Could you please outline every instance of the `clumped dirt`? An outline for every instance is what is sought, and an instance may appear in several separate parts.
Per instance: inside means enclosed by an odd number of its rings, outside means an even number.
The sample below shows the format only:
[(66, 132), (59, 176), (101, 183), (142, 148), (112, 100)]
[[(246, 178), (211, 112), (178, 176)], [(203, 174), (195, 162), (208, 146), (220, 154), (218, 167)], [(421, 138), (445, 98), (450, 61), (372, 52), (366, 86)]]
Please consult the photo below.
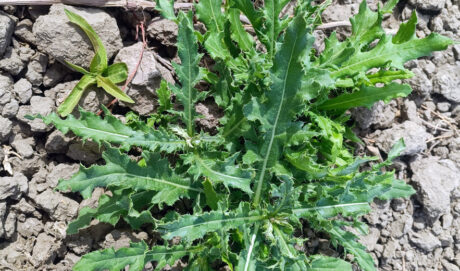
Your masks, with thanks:
[[(68, 224), (83, 206), (95, 206), (97, 199), (104, 191), (98, 188), (91, 199), (83, 200), (75, 194), (54, 192), (59, 179), (68, 178), (78, 170), (80, 163), (87, 165), (99, 162), (101, 158), (100, 148), (92, 142), (82, 143), (79, 139), (64, 135), (36, 120), (31, 121), (23, 117), (28, 114), (47, 114), (55, 110), (75, 84), (79, 76), (58, 62), (64, 59), (85, 66), (92, 55), (90, 44), (75, 28), (66, 22), (62, 4), (51, 7), (24, 7), (6, 6), (0, 7), (0, 187), (0, 270), (68, 270), (85, 253), (102, 248), (127, 246), (130, 241), (149, 240), (154, 238), (149, 230), (133, 232), (122, 224), (115, 227), (96, 222), (78, 234), (69, 236), (64, 232)], [(398, 99), (387, 104), (377, 103), (370, 109), (359, 108), (352, 112), (356, 124), (355, 131), (366, 144), (357, 147), (357, 152), (384, 158), (393, 142), (403, 137), (408, 146), (403, 156), (396, 161), (393, 167), (398, 178), (406, 180), (416, 188), (417, 194), (408, 200), (376, 201), (373, 205), (374, 211), (363, 218), (369, 225), (370, 235), (361, 238), (381, 270), (439, 270), (460, 271), (460, 45), (456, 45), (443, 52), (410, 63), (406, 66), (415, 74), (414, 78), (406, 81), (414, 87), (414, 93), (406, 99)], [(129, 108), (144, 116), (156, 109), (155, 88), (162, 78), (174, 83), (170, 62), (176, 59), (175, 45), (177, 30), (175, 24), (162, 19), (155, 13), (136, 13), (119, 9), (78, 8), (107, 44), (111, 57), (126, 61), (132, 70), (143, 45), (136, 37), (136, 24), (145, 19), (148, 47), (141, 64), (142, 68), (127, 91), (140, 106)], [(384, 26), (389, 33), (394, 32), (400, 21), (407, 20), (415, 9), (420, 19), (416, 34), (421, 38), (434, 31), (460, 41), (460, 13), (458, 0), (409, 0), (400, 2), (394, 15), (385, 17)], [(358, 11), (358, 0), (340, 0), (333, 3), (322, 16), (325, 22), (346, 20)], [(196, 105), (196, 110), (205, 117), (198, 123), (205, 130), (212, 132), (223, 112), (210, 99)], [(339, 255), (328, 240), (308, 231), (308, 251)], [(86, 94), (80, 103), (83, 108), (96, 112), (101, 103), (106, 104), (112, 99), (94, 89)], [(340, 26), (337, 30), (342, 38), (350, 33), (350, 28)], [(114, 113), (128, 112), (123, 104), (114, 107)], [(328, 35), (331, 29), (315, 33), (321, 38)], [(372, 8), (377, 9), (377, 1), (367, 1)], [(322, 45), (320, 41), (315, 44), (320, 49)]]

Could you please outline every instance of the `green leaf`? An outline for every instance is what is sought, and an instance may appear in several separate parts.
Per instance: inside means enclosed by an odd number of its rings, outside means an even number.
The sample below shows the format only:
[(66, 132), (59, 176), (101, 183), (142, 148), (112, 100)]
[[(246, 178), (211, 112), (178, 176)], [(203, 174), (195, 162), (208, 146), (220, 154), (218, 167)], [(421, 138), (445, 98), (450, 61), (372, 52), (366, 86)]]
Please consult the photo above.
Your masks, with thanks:
[(96, 83), (96, 79), (93, 76), (89, 75), (84, 75), (63, 102), (58, 108), (58, 112), (60, 115), (65, 117), (71, 113), (78, 103), (84, 92), (88, 87)]
[[(407, 70), (380, 70), (379, 72), (371, 74), (366, 75), (367, 79), (370, 84), (371, 85), (375, 85), (378, 83), (390, 84), (392, 82), (396, 80), (401, 80), (408, 79), (414, 76), (414, 75), (411, 71)], [(367, 81), (363, 83), (367, 84)]]
[(403, 84), (392, 83), (381, 88), (377, 87), (362, 85), (361, 90), (351, 93), (343, 94), (335, 98), (326, 101), (317, 107), (322, 110), (327, 110), (344, 111), (350, 108), (364, 106), (370, 108), (376, 102), (380, 100), (387, 102), (394, 98), (401, 97), (405, 97), (413, 91), (409, 85)]
[(250, 211), (248, 204), (241, 204), (239, 208), (234, 212), (228, 212), (214, 211), (197, 215), (183, 215), (176, 221), (158, 225), (158, 230), (166, 240), (170, 240), (175, 237), (179, 237), (187, 243), (189, 243), (197, 239), (201, 238), (209, 232), (220, 230), (225, 231), (256, 222), (266, 218), (258, 211)]
[(90, 71), (96, 73), (101, 73), (107, 68), (108, 64), (107, 54), (104, 46), (101, 40), (94, 30), (87, 22), (85, 19), (77, 14), (65, 9), (65, 13), (71, 22), (79, 26), (86, 34), (90, 40), (92, 44), (95, 51), (95, 55), (91, 63), (90, 67)]
[(278, 37), (281, 32), (284, 28), (283, 22), (279, 18), (280, 14), (283, 9), (291, 0), (265, 0), (265, 9), (263, 10), (265, 21), (264, 19), (265, 29), (265, 38), (261, 40), (267, 48), (269, 58), (275, 55), (276, 43), (278, 41)]
[(204, 179), (206, 180), (202, 182), (203, 186), (207, 204), (212, 210), (217, 210), (218, 208), (218, 202), (219, 200), (217, 194), (214, 189), (212, 184), (209, 179)]
[(310, 265), (307, 269), (307, 271), (351, 271), (353, 270), (351, 264), (343, 260), (331, 257), (320, 255), (316, 255), (311, 257), (311, 260)]
[(174, 0), (156, 0), (156, 5), (155, 9), (159, 11), (163, 17), (169, 20), (176, 21), (177, 23), (177, 18), (174, 11)]
[(188, 171), (196, 176), (200, 176), (202, 175), (210, 179), (214, 183), (221, 183), (228, 187), (239, 189), (245, 192), (250, 195), (254, 194), (250, 187), (252, 180), (252, 172), (248, 170), (244, 170), (235, 166), (235, 161), (237, 154), (229, 158), (224, 162), (219, 162), (214, 159), (207, 159), (196, 154), (189, 157), (186, 162), (195, 166)]
[(118, 119), (110, 114), (108, 110), (104, 109), (105, 115), (104, 119), (90, 112), (80, 109), (80, 118), (77, 119), (71, 115), (66, 119), (62, 119), (57, 115), (53, 113), (47, 116), (37, 116), (47, 124), (52, 124), (65, 135), (70, 131), (85, 140), (89, 138), (100, 144), (102, 141), (113, 143), (122, 144), (123, 148), (128, 149), (132, 146), (139, 146), (154, 151), (159, 150), (169, 152), (174, 152), (183, 149), (186, 145), (186, 141), (180, 139), (175, 135), (161, 128), (157, 130), (150, 128), (145, 132), (141, 131), (136, 131), (125, 125)]
[(271, 71), (271, 79), (273, 83), (267, 94), (267, 101), (254, 98), (251, 103), (244, 107), (244, 111), (247, 118), (252, 121), (257, 120), (261, 122), (264, 135), (263, 143), (260, 149), (260, 156), (264, 158), (257, 177), (256, 192), (254, 199), (254, 204), (258, 205), (261, 199), (261, 194), (267, 171), (271, 167), (273, 167), (278, 160), (280, 155), (282, 146), (279, 140), (282, 134), (286, 133), (294, 125), (291, 120), (300, 110), (303, 105), (298, 97), (301, 86), (301, 79), (303, 75), (300, 58), (305, 52), (311, 48), (313, 41), (313, 37), (308, 34), (308, 29), (302, 16), (297, 16), (287, 30), (282, 44), (276, 55), (273, 67)]
[(101, 87), (108, 93), (121, 101), (129, 103), (134, 103), (134, 101), (116, 85), (109, 78), (101, 76), (97, 76), (97, 79), (96, 77), (98, 87)]
[(128, 77), (128, 68), (126, 64), (124, 63), (116, 63), (109, 66), (105, 72), (104, 70), (103, 77), (107, 77), (110, 81), (116, 84), (124, 82)]
[(77, 65), (75, 65), (69, 62), (65, 61), (65, 64), (69, 66), (72, 69), (85, 75), (90, 75), (90, 72), (85, 69), (84, 68)]
[(75, 265), (72, 270), (76, 271), (102, 270), (119, 271), (129, 265), (131, 271), (141, 271), (144, 267), (148, 260), (147, 254), (149, 250), (147, 245), (144, 241), (140, 243), (131, 243), (130, 248), (122, 248), (116, 251), (112, 248), (107, 249), (105, 250), (92, 252), (83, 256)]
[(240, 11), (233, 8), (229, 10), (229, 19), (231, 23), (232, 34), (232, 38), (236, 41), (243, 51), (249, 51), (252, 47), (253, 49), (254, 41), (252, 37), (244, 28), (240, 20)]
[(160, 86), (161, 87), (157, 89), (157, 93), (159, 105), (158, 112), (162, 112), (170, 110), (172, 108), (171, 97), (171, 92), (166, 81), (162, 80)]
[(199, 66), (201, 56), (198, 52), (198, 42), (193, 30), (192, 13), (185, 14), (181, 12), (179, 15), (179, 23), (178, 42), (177, 44), (179, 57), (181, 60), (181, 65), (174, 65), (178, 77), (182, 87), (173, 87), (172, 90), (178, 100), (184, 108), (184, 110), (181, 115), (186, 126), (188, 135), (192, 137), (194, 134), (194, 120), (197, 115), (195, 111), (194, 104), (205, 96), (199, 93), (194, 87), (202, 77)]
[(104, 166), (95, 165), (89, 168), (81, 167), (79, 172), (70, 179), (59, 182), (57, 189), (62, 190), (70, 190), (74, 192), (80, 192), (84, 198), (89, 198), (96, 187), (114, 187), (129, 188), (135, 191), (160, 191), (164, 189), (169, 189), (168, 197), (162, 198), (160, 202), (171, 205), (181, 198), (186, 198), (190, 197), (192, 193), (202, 193), (201, 189), (192, 186), (190, 180), (174, 174), (168, 165), (168, 161), (160, 158), (159, 154), (155, 154), (143, 152), (142, 156), (145, 160), (146, 166), (142, 167), (130, 159), (128, 155), (121, 154), (119, 150), (106, 146), (107, 150), (103, 153), (103, 157), (106, 162)]
[(400, 44), (406, 42), (407, 42), (416, 38), (417, 12), (414, 10), (411, 16), (411, 17), (407, 23), (402, 23), (396, 35), (393, 37), (392, 42), (395, 44)]

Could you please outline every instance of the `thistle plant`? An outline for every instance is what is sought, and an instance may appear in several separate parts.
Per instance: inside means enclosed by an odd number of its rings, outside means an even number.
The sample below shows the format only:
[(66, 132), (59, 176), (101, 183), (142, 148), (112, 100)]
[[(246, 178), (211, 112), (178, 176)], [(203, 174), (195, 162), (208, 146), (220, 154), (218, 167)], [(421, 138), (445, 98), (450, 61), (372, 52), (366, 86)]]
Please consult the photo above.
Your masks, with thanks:
[(70, 21), (78, 26), (83, 30), (90, 40), (95, 51), (95, 55), (91, 62), (89, 71), (81, 67), (68, 62), (65, 63), (74, 70), (83, 74), (83, 76), (58, 109), (58, 113), (64, 117), (70, 114), (74, 109), (78, 103), (86, 89), (92, 85), (98, 84), (96, 85), (102, 88), (109, 94), (122, 101), (129, 103), (134, 103), (134, 101), (115, 84), (124, 82), (127, 78), (128, 74), (128, 70), (125, 63), (116, 63), (108, 66), (108, 62), (106, 50), (100, 38), (84, 18), (66, 9), (65, 12)]
[[(323, 53), (313, 50), (313, 32), (321, 23), (321, 13), (328, 3), (314, 6), (310, 0), (299, 0), (292, 17), (279, 17), (289, 0), (266, 0), (263, 7), (256, 9), (250, 0), (230, 0), (223, 6), (221, 0), (199, 0), (194, 13), (174, 12), (172, 2), (159, 0), (156, 5), (165, 17), (178, 23), (179, 29), (177, 47), (181, 65), (174, 65), (179, 81), (177, 85), (162, 85), (159, 95), (163, 115), (178, 116), (155, 126), (133, 118), (130, 123), (124, 124), (106, 110), (104, 118), (82, 110), (78, 119), (70, 115), (65, 120), (54, 114), (40, 118), (65, 133), (70, 131), (86, 140), (90, 139), (104, 146), (104, 164), (81, 169), (72, 179), (60, 181), (57, 190), (77, 192), (89, 199), (96, 187), (103, 187), (112, 193), (102, 195), (96, 208), (84, 207), (68, 228), (68, 233), (73, 234), (88, 226), (93, 219), (115, 225), (122, 219), (135, 230), (149, 228), (162, 238), (154, 244), (139, 242), (118, 250), (111, 248), (87, 254), (74, 266), (74, 270), (119, 270), (129, 265), (131, 270), (142, 270), (146, 263), (153, 262), (156, 271), (186, 256), (187, 270), (217, 270), (224, 265), (233, 270), (352, 270), (352, 264), (344, 259), (306, 253), (305, 227), (329, 236), (332, 245), (353, 256), (353, 262), (366, 271), (376, 270), (373, 259), (359, 242), (356, 233), (367, 234), (367, 225), (359, 218), (371, 211), (370, 204), (375, 199), (389, 200), (412, 195), (414, 190), (402, 180), (395, 179), (393, 171), (385, 170), (404, 148), (404, 141), (399, 141), (381, 162), (375, 157), (355, 157), (353, 145), (360, 140), (350, 130), (348, 109), (406, 96), (411, 92), (410, 86), (398, 82), (413, 75), (403, 67), (406, 62), (446, 48), (453, 42), (447, 38), (434, 33), (420, 40), (415, 34), (417, 19), (415, 13), (409, 21), (401, 25), (396, 35), (386, 34), (381, 25), (384, 14), (392, 11), (398, 1), (390, 0), (376, 12), (370, 10), (363, 0), (357, 15), (351, 18), (352, 35), (341, 42), (334, 33), (328, 38)], [(225, 112), (216, 133), (210, 134), (203, 131), (194, 124), (201, 117), (195, 110), (195, 103), (210, 96)], [(204, 35), (194, 30), (193, 15), (207, 27)], [(204, 53), (215, 61), (211, 69), (199, 66)], [(141, 159), (134, 161), (127, 153), (133, 147), (142, 150)], [(195, 86), (204, 80), (210, 87), (210, 91), (199, 91)], [(249, 28), (241, 23), (239, 15), (245, 15), (251, 24)], [(183, 110), (173, 110), (171, 93)], [(186, 202), (183, 209), (176, 208), (180, 202)], [(359, 170), (366, 163), (368, 170)]]

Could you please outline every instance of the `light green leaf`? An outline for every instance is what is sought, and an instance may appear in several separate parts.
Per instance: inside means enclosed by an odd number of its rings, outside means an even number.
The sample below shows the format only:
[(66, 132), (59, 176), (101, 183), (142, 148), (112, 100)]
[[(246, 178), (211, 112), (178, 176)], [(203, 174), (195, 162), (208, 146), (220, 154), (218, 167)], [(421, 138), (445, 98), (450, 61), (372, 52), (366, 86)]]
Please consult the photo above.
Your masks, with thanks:
[(228, 212), (214, 211), (197, 215), (183, 215), (176, 221), (158, 225), (158, 230), (166, 240), (170, 240), (175, 237), (179, 237), (186, 242), (189, 243), (197, 239), (201, 238), (209, 232), (217, 231), (220, 230), (225, 231), (239, 227), (247, 224), (249, 225), (257, 221), (265, 219), (265, 216), (258, 211), (251, 211), (248, 204), (241, 204), (239, 208), (234, 212)]
[(179, 26), (178, 41), (177, 45), (178, 49), (178, 53), (181, 60), (181, 65), (174, 65), (177, 74), (182, 87), (173, 87), (172, 90), (184, 108), (182, 115), (183, 120), (187, 128), (187, 133), (191, 138), (194, 134), (194, 120), (197, 115), (194, 107), (195, 103), (204, 97), (204, 94), (199, 94), (194, 85), (196, 85), (202, 77), (199, 66), (201, 56), (198, 52), (198, 42), (193, 30), (192, 13), (185, 14), (181, 12), (179, 15)]
[(94, 84), (96, 84), (96, 80), (93, 76), (89, 75), (84, 75), (70, 93), (63, 102), (58, 108), (58, 110), (57, 110), (60, 115), (65, 117), (71, 113), (78, 103), (84, 92), (88, 87)]
[(218, 208), (218, 204), (219, 200), (217, 194), (214, 189), (212, 184), (209, 179), (204, 179), (206, 180), (202, 182), (203, 186), (204, 193), (206, 198), (206, 202), (209, 207), (213, 210), (217, 210)]
[(72, 69), (85, 75), (90, 75), (90, 72), (85, 69), (84, 68), (66, 61), (64, 61), (66, 65), (67, 65)]
[(119, 150), (106, 146), (106, 150), (103, 154), (103, 157), (106, 162), (104, 166), (95, 165), (89, 168), (81, 167), (79, 172), (70, 179), (59, 182), (57, 189), (62, 190), (70, 190), (74, 192), (80, 192), (84, 198), (89, 198), (96, 187), (114, 187), (129, 188), (135, 191), (160, 191), (164, 189), (169, 189), (173, 191), (168, 198), (164, 198), (160, 201), (170, 205), (181, 198), (190, 197), (192, 193), (201, 193), (202, 189), (193, 187), (189, 179), (175, 175), (169, 167), (167, 160), (160, 158), (159, 154), (155, 154), (143, 152), (143, 157), (147, 166), (141, 167), (126, 154), (121, 154)]
[(322, 255), (316, 255), (311, 257), (311, 259), (310, 266), (305, 270), (310, 271), (351, 271), (353, 270), (351, 264), (343, 260), (336, 258), (326, 256)]
[(406, 42), (407, 42), (416, 38), (417, 12), (414, 10), (411, 16), (411, 17), (407, 23), (402, 23), (400, 26), (399, 30), (395, 36), (393, 37), (392, 42), (395, 44), (400, 44)]
[(159, 105), (158, 112), (162, 112), (170, 110), (172, 108), (171, 97), (171, 92), (166, 81), (162, 80), (159, 88), (156, 90), (158, 98)]
[(392, 83), (381, 88), (377, 87), (362, 85), (360, 90), (352, 93), (343, 94), (335, 98), (326, 101), (318, 106), (319, 109), (323, 110), (344, 111), (350, 108), (364, 106), (370, 108), (376, 102), (382, 100), (387, 102), (394, 98), (401, 97), (405, 97), (410, 94), (412, 90), (410, 86), (406, 84), (400, 85), (402, 84)]
[(169, 20), (176, 21), (177, 23), (177, 18), (174, 11), (174, 0), (156, 0), (156, 5), (155, 9), (159, 11), (163, 17)]
[(230, 25), (232, 30), (232, 38), (236, 41), (243, 51), (248, 51), (252, 48), (253, 48), (254, 41), (252, 37), (244, 28), (240, 20), (240, 11), (237, 9), (233, 8), (229, 10), (229, 19), (231, 23)]
[(98, 77), (96, 78), (98, 87), (101, 87), (108, 93), (121, 101), (129, 103), (134, 103), (134, 101), (116, 85), (109, 78), (100, 76), (96, 76)]
[(128, 77), (128, 69), (126, 64), (124, 63), (117, 63), (110, 65), (107, 69), (103, 74), (102, 73), (103, 77), (106, 77), (111, 81), (116, 84), (124, 82)]
[(107, 68), (108, 64), (107, 54), (104, 45), (99, 37), (93, 29), (87, 22), (84, 18), (77, 14), (65, 9), (65, 13), (71, 22), (79, 26), (86, 34), (90, 40), (92, 44), (95, 51), (95, 55), (91, 63), (90, 67), (90, 71), (96, 73), (101, 73)]
[(254, 204), (258, 205), (261, 199), (261, 194), (266, 175), (269, 168), (275, 165), (280, 156), (282, 146), (279, 137), (289, 129), (295, 126), (292, 122), (292, 118), (299, 112), (303, 105), (298, 96), (301, 88), (301, 81), (303, 74), (300, 59), (307, 50), (311, 48), (313, 41), (313, 37), (308, 34), (308, 29), (305, 21), (302, 16), (297, 16), (286, 31), (282, 45), (276, 55), (273, 67), (271, 71), (271, 79), (273, 83), (270, 89), (267, 93), (267, 102), (260, 99), (253, 98), (252, 102), (244, 108), (245, 115), (250, 121), (261, 121), (264, 136), (263, 143), (260, 149), (260, 156), (263, 157), (263, 161), (259, 168), (256, 185), (256, 193), (254, 199)]

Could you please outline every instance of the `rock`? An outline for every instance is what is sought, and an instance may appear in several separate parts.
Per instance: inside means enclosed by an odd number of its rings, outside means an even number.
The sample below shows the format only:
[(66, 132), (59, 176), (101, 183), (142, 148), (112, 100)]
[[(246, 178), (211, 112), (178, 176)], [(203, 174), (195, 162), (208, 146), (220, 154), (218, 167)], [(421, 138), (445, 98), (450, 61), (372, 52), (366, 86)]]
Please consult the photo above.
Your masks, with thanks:
[(35, 145), (35, 141), (34, 138), (31, 138), (23, 139), (19, 136), (16, 135), (11, 143), (11, 146), (15, 149), (18, 154), (25, 158), (31, 158), (34, 153), (34, 149), (33, 151), (32, 145)]
[(441, 103), (437, 103), (437, 109), (441, 112), (448, 112), (451, 106), (451, 104), (447, 102), (439, 102)]
[(116, 230), (113, 230), (113, 231), (106, 235), (105, 239), (101, 247), (108, 248), (112, 247), (116, 250), (125, 247), (129, 247), (130, 243), (133, 242), (139, 242), (139, 241), (147, 239), (147, 235), (142, 233), (142, 232), (138, 234)]
[(8, 47), (5, 52), (2, 59), (0, 59), (0, 69), (5, 71), (15, 76), (19, 74), (24, 69), (26, 65), (25, 64), (22, 60), (17, 49), (15, 49), (12, 47)]
[(444, 259), (442, 261), (441, 259), (442, 267), (443, 265), (445, 271), (460, 271), (460, 267), (459, 267), (456, 265)]
[(88, 164), (92, 164), (94, 163), (101, 158), (101, 152), (98, 145), (95, 143), (91, 141), (86, 141), (85, 143), (79, 142), (74, 143), (70, 145), (66, 155), (74, 160), (84, 162)]
[(10, 177), (0, 177), (0, 200), (4, 200), (8, 198), (15, 199), (13, 200), (18, 200), (20, 199), (22, 194), (26, 194), (28, 191), (28, 181), (26, 177), (22, 174), (15, 174), (14, 176)]
[(438, 0), (434, 1), (430, 0), (409, 0), (409, 3), (419, 9), (423, 11), (430, 12), (439, 12), (445, 5), (446, 0)]
[(5, 75), (0, 74), (0, 106), (7, 104), (11, 99), (11, 94), (13, 90), (13, 78), (12, 80), (11, 76)]
[(428, 97), (431, 93), (433, 90), (433, 86), (432, 81), (428, 78), (426, 74), (422, 69), (418, 68), (415, 68), (411, 70), (414, 74), (414, 76), (410, 79), (404, 81), (409, 84), (414, 90), (416, 92), (422, 96), (424, 97)]
[(456, 65), (455, 66), (451, 65), (444, 65), (439, 67), (433, 79), (434, 92), (441, 94), (446, 98), (451, 101), (458, 103), (460, 103), (460, 66)]
[(30, 158), (25, 158), (21, 159), (17, 157), (13, 157), (9, 159), (13, 167), (13, 171), (16, 172), (21, 173), (30, 178), (30, 177), (38, 171), (41, 167), (45, 166), (45, 163), (43, 159), (38, 155), (34, 155)]
[(4, 202), (0, 201), (0, 237), (1, 239), (4, 235), (5, 234), (4, 229), (4, 225), (5, 217), (7, 210), (7, 206), (6, 202)]
[(42, 266), (46, 263), (52, 263), (56, 257), (59, 250), (61, 246), (61, 241), (57, 240), (51, 236), (45, 233), (40, 233), (37, 238), (35, 245), (33, 249), (32, 257), (35, 266)]
[(359, 127), (362, 129), (366, 129), (374, 125), (375, 128), (389, 128), (394, 121), (396, 109), (392, 106), (396, 106), (394, 102), (390, 102), (390, 103), (386, 105), (381, 101), (374, 104), (370, 109), (363, 107), (357, 108), (352, 110), (352, 114)]
[(46, 87), (53, 87), (62, 81), (68, 71), (67, 67), (58, 62), (56, 62), (47, 69), (44, 75), (43, 80), (43, 85)]
[(396, 125), (392, 128), (383, 131), (376, 140), (376, 145), (382, 150), (387, 153), (389, 152), (391, 148), (400, 138), (404, 138), (406, 146), (405, 150), (403, 151), (401, 155), (414, 155), (423, 151), (427, 149), (427, 145), (426, 141), (432, 136), (426, 132), (425, 128), (412, 121), (407, 121), (403, 123)]
[(37, 213), (39, 214), (35, 209), (26, 199), (22, 198), (21, 199), (16, 205), (11, 206), (11, 209), (19, 213), (25, 214), (28, 215), (34, 215), (34, 217)]
[(199, 118), (197, 121), (200, 127), (206, 131), (208, 132), (212, 132), (216, 130), (216, 129), (219, 124), (219, 119), (223, 117), (223, 112), (218, 106), (212, 99), (207, 99), (206, 101), (197, 103), (195, 107), (197, 113), (201, 114), (204, 118)]
[(31, 61), (29, 62), (25, 76), (34, 86), (40, 86), (43, 82), (43, 74), (45, 73), (48, 61), (48, 57), (44, 54), (40, 53), (36, 53), (33, 57)]
[(412, 101), (405, 99), (402, 108), (402, 117), (406, 120), (407, 120), (420, 124), (421, 121), (417, 113), (417, 107), (414, 101)]
[(16, 213), (12, 212), (9, 212), (5, 220), (4, 225), (4, 236), (6, 240), (12, 239), (16, 231), (16, 227), (17, 217)]
[(24, 19), (17, 23), (17, 24), (14, 31), (14, 35), (23, 41), (24, 41), (30, 44), (35, 44), (35, 37), (32, 31), (33, 22), (29, 19)]
[(30, 106), (21, 106), (19, 109), (17, 118), (21, 121), (31, 126), (31, 132), (45, 132), (49, 131), (53, 128), (45, 124), (42, 120), (38, 119), (30, 120), (24, 117), (27, 115), (35, 115), (39, 114), (45, 116), (49, 114), (54, 111), (55, 105), (54, 107), (55, 102), (49, 97), (33, 96), (30, 101)]
[(15, 117), (19, 109), (19, 103), (15, 99), (11, 99), (9, 103), (5, 104), (1, 113), (2, 116), (10, 119)]
[(14, 31), (14, 29), (15, 23), (13, 19), (5, 13), (1, 11), (0, 12), (0, 57), (4, 53), (6, 49), (9, 45), (11, 41), (12, 35)]
[(409, 232), (412, 227), (413, 223), (413, 218), (410, 214), (405, 214), (401, 215), (394, 213), (395, 219), (395, 221), (391, 224), (390, 228), (391, 236), (394, 238), (399, 239)]
[(68, 137), (62, 134), (63, 133), (58, 130), (54, 130), (48, 137), (45, 145), (45, 149), (48, 153), (52, 154), (61, 153), (63, 154), (67, 152), (70, 141), (71, 143), (71, 138)]
[(147, 28), (147, 32), (148, 36), (156, 40), (161, 42), (164, 46), (172, 46), (172, 47), (176, 46), (177, 41), (178, 29), (177, 24), (172, 21), (160, 17), (156, 17), (150, 21)]
[(10, 120), (2, 117), (0, 117), (0, 128), (1, 126), (0, 133), (0, 142), (4, 142), (8, 140), (12, 130), (13, 124)]
[(92, 237), (90, 236), (85, 235), (81, 234), (83, 235), (74, 235), (70, 236), (70, 239), (67, 243), (68, 248), (74, 252), (78, 255), (83, 255), (90, 252), (94, 241)]
[(79, 204), (75, 201), (49, 189), (47, 189), (36, 197), (35, 201), (38, 206), (49, 214), (52, 219), (60, 221), (69, 221), (75, 217), (78, 211)]
[[(155, 90), (159, 87), (161, 80), (161, 73), (158, 67), (160, 66), (157, 62), (155, 58), (154, 52), (150, 50), (146, 50), (143, 55), (141, 62), (135, 76), (131, 82), (126, 92), (135, 102), (134, 104), (125, 104), (133, 110), (142, 115), (148, 115), (154, 112), (155, 106)], [(138, 61), (139, 55), (142, 49), (142, 42), (139, 42), (131, 46), (121, 49), (115, 59), (115, 62), (123, 62), (127, 64), (128, 68), (128, 74), (131, 74), (136, 68)]]
[(414, 233), (410, 234), (409, 237), (410, 241), (417, 247), (421, 249), (425, 252), (431, 252), (436, 249), (436, 248), (441, 247), (441, 243), (431, 232), (427, 231), (421, 231), (423, 232)]
[(36, 236), (38, 236), (39, 233), (43, 231), (43, 227), (44, 227), (42, 222), (36, 218), (31, 217), (33, 218), (28, 218), (23, 222), (19, 222), (17, 225), (17, 229), (18, 233), (25, 237)]
[(361, 236), (359, 240), (361, 244), (362, 244), (366, 247), (368, 251), (373, 251), (377, 243), (380, 236), (380, 231), (376, 228), (373, 227), (369, 229), (369, 234), (364, 236)]
[(47, 184), (48, 182), (51, 188), (55, 188), (60, 180), (66, 179), (70, 179), (78, 170), (80, 165), (76, 164), (58, 164), (57, 166), (53, 167), (47, 177)]
[(14, 84), (14, 93), (17, 99), (21, 104), (25, 104), (29, 102), (32, 96), (32, 84), (27, 80), (28, 79), (22, 78)]
[(413, 173), (412, 180), (418, 191), (417, 195), (423, 206), (425, 213), (432, 223), (437, 220), (440, 216), (450, 212), (450, 193), (460, 186), (460, 179), (457, 177), (460, 176), (460, 171), (452, 161), (448, 160), (440, 160), (436, 157), (429, 157), (427, 158), (419, 159), (411, 163), (410, 166)]
[(100, 9), (92, 8), (82, 8), (58, 4), (51, 6), (49, 14), (39, 17), (35, 22), (33, 28), (33, 32), (36, 38), (37, 47), (43, 52), (45, 52), (60, 61), (67, 61), (73, 64), (88, 68), (94, 55), (94, 51), (90, 41), (84, 32), (77, 26), (69, 22), (69, 21), (63, 9), (67, 9), (83, 17), (92, 27), (101, 39), (107, 51), (108, 59), (112, 58), (117, 51), (122, 48), (122, 42), (116, 20), (106, 12)]
[(349, 5), (329, 5), (326, 9), (321, 15), (324, 22), (328, 22), (341, 21), (347, 20), (355, 14), (356, 9), (357, 5), (351, 5), (347, 4)]

